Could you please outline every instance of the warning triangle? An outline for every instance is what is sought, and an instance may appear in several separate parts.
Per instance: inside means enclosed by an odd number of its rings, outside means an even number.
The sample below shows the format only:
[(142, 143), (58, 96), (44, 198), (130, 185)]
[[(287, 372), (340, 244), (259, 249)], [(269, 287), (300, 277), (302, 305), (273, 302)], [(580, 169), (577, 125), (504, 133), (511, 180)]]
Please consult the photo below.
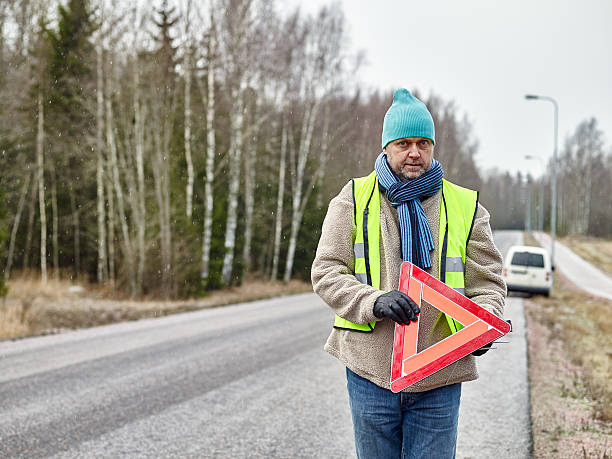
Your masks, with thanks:
[(396, 324), (395, 328), (390, 387), (393, 392), (398, 392), (451, 364), (486, 344), (510, 332), (509, 324), (442, 282), (409, 262), (404, 262), (401, 267), (399, 290), (405, 293), (420, 307), (422, 299), (462, 324), (464, 328), (418, 353), (417, 350), (419, 321), (404, 325)]

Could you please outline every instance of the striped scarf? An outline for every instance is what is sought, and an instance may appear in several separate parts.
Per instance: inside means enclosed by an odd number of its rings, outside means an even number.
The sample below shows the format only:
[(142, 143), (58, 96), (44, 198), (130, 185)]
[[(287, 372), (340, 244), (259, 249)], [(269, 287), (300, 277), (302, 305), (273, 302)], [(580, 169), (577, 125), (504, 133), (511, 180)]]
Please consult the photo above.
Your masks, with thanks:
[(417, 178), (405, 182), (398, 179), (391, 169), (386, 159), (386, 153), (381, 153), (376, 160), (375, 169), (381, 186), (392, 206), (397, 208), (401, 234), (401, 243), (403, 260), (411, 262), (423, 269), (432, 267), (429, 252), (434, 249), (432, 234), (423, 208), (419, 200), (433, 195), (442, 187), (443, 170), (439, 162), (434, 159), (429, 170)]

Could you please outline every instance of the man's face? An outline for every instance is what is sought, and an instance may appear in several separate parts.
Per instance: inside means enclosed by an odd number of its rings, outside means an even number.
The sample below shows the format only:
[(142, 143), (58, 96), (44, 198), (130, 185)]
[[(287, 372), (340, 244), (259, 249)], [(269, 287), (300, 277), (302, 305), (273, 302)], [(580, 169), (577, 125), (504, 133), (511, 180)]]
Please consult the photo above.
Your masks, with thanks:
[(387, 155), (387, 160), (392, 170), (402, 181), (406, 181), (417, 178), (427, 171), (431, 167), (434, 147), (432, 141), (428, 139), (420, 137), (410, 137), (396, 140), (389, 143), (384, 150)]

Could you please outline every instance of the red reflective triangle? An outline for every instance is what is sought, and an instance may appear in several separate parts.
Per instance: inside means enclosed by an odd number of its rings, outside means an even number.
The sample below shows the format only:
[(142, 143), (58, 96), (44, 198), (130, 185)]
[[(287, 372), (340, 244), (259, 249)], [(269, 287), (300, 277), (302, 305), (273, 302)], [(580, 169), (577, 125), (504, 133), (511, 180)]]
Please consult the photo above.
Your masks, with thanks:
[(433, 306), (462, 324), (464, 328), (435, 344), (417, 353), (417, 346), (419, 321), (404, 325), (395, 324), (395, 328), (390, 387), (393, 392), (398, 392), (449, 365), (510, 331), (509, 324), (442, 282), (409, 262), (404, 262), (401, 267), (399, 290), (405, 293), (420, 306), (423, 299)]

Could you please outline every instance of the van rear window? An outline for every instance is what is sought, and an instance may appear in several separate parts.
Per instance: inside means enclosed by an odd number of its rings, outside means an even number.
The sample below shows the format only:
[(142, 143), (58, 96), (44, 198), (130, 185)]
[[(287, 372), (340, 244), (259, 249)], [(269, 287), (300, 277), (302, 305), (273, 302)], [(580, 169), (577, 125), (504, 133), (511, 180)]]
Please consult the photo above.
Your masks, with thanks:
[(544, 268), (544, 259), (543, 255), (526, 252), (515, 252), (512, 258), (511, 263), (513, 265), (524, 266), (539, 267)]

